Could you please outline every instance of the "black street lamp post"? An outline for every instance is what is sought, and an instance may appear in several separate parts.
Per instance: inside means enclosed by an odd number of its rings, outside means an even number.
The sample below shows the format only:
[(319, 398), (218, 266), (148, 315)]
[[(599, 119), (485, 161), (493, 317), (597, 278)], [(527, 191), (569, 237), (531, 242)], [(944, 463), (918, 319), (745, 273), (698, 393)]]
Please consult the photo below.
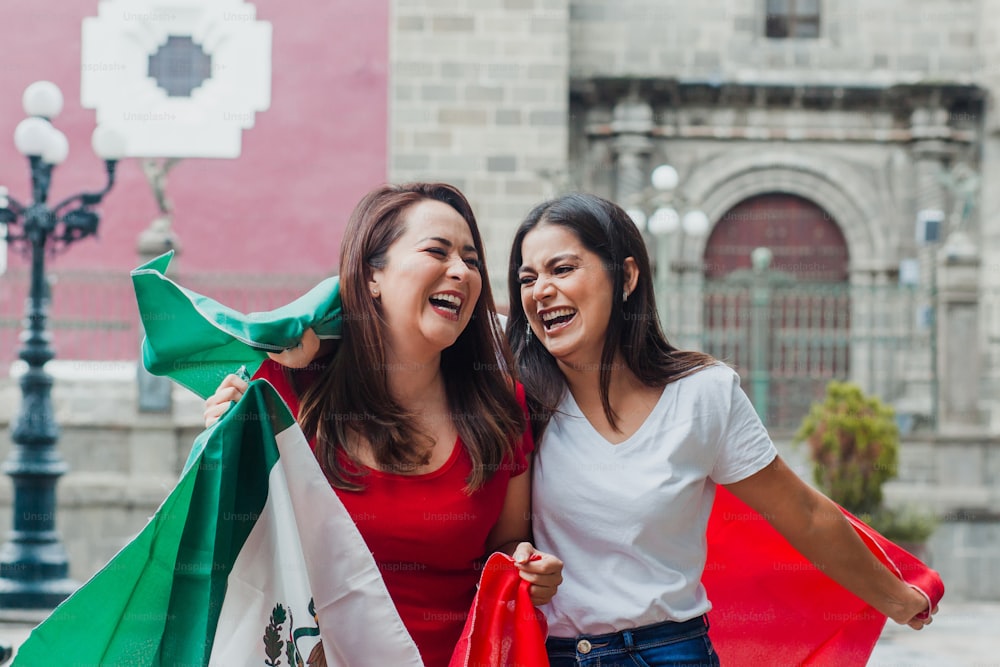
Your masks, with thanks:
[(53, 168), (64, 160), (68, 152), (67, 139), (48, 122), (62, 109), (62, 95), (56, 86), (48, 82), (37, 82), (26, 89), (23, 101), (28, 118), (19, 123), (14, 135), (18, 150), (29, 159), (32, 188), (32, 203), (25, 207), (7, 195), (6, 188), (0, 188), (0, 223), (4, 224), (6, 241), (31, 259), (30, 289), (19, 357), (28, 365), (20, 380), (22, 400), (11, 434), (13, 446), (2, 470), (11, 477), (13, 485), (13, 519), (8, 541), (0, 549), (0, 608), (51, 609), (65, 599), (78, 587), (68, 576), (68, 559), (55, 527), (57, 479), (68, 469), (56, 447), (59, 434), (51, 402), (52, 377), (43, 368), (54, 357), (47, 325), (50, 296), (45, 273), (45, 256), (65, 249), (71, 244), (96, 233), (100, 216), (92, 210), (113, 187), (116, 163), (123, 153), (124, 141), (110, 129), (99, 127), (94, 131), (93, 146), (98, 156), (105, 159), (107, 183), (101, 191), (74, 195), (51, 207), (47, 201)]

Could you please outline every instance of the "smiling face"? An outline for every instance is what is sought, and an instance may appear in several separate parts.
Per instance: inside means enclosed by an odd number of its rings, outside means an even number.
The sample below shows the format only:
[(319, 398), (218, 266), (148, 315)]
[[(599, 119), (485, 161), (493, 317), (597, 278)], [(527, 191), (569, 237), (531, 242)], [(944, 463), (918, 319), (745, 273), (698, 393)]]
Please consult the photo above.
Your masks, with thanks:
[(612, 308), (613, 284), (600, 256), (588, 249), (574, 233), (562, 225), (541, 223), (524, 236), (521, 246), (522, 263), (518, 271), (521, 304), (533, 333), (560, 364), (578, 368), (587, 366), (596, 368), (600, 361)]
[(419, 358), (438, 353), (453, 344), (468, 324), (482, 290), (480, 261), (468, 223), (454, 208), (438, 200), (425, 199), (407, 208), (402, 215), (404, 233), (389, 246), (383, 267), (372, 270), (369, 286), (381, 305), (381, 313), (387, 324), (389, 350), (395, 358)]

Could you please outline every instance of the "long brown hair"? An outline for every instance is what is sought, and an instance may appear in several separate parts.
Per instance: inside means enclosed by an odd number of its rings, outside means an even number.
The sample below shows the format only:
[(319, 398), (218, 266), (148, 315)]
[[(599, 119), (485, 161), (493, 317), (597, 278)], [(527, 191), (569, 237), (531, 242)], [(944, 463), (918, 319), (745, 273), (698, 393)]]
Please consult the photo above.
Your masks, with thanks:
[(519, 272), (523, 262), (522, 247), (525, 235), (541, 224), (559, 225), (574, 234), (587, 249), (600, 257), (611, 281), (612, 295), (622, 295), (625, 283), (625, 258), (634, 257), (639, 274), (637, 284), (624, 303), (621, 298), (611, 298), (612, 307), (601, 358), (600, 395), (605, 415), (610, 425), (618, 431), (617, 416), (611, 406), (609, 396), (611, 373), (616, 353), (620, 353), (630, 371), (646, 386), (661, 387), (714, 363), (711, 356), (699, 352), (679, 350), (668, 342), (659, 324), (649, 258), (641, 233), (626, 212), (614, 203), (592, 194), (571, 193), (536, 206), (517, 229), (512, 246), (508, 276), (510, 300), (507, 334), (529, 400), (532, 424), (536, 439), (540, 437), (567, 387), (555, 359), (540, 342), (526, 334), (527, 319), (522, 305)]
[(386, 351), (387, 331), (380, 305), (370, 295), (368, 283), (373, 270), (386, 267), (388, 249), (405, 231), (404, 211), (423, 200), (437, 200), (454, 208), (467, 221), (479, 259), (482, 290), (469, 323), (454, 344), (441, 352), (441, 370), (452, 420), (473, 463), (467, 482), (467, 493), (481, 487), (510, 455), (525, 426), (524, 414), (516, 399), (510, 373), (514, 365), (495, 320), (495, 306), (485, 265), (484, 246), (471, 206), (462, 193), (451, 185), (436, 183), (379, 186), (363, 198), (352, 213), (342, 241), (340, 259), (340, 285), (343, 313), (343, 335), (326, 371), (302, 396), (299, 420), (305, 434), (315, 439), (316, 457), (329, 480), (338, 488), (357, 490), (362, 488), (357, 466), (344, 466), (350, 455), (344, 446), (350, 434), (365, 439), (378, 466), (390, 469), (409, 469), (425, 461), (417, 446), (427, 438), (415, 424), (414, 416), (398, 404), (389, 391), (389, 364)]

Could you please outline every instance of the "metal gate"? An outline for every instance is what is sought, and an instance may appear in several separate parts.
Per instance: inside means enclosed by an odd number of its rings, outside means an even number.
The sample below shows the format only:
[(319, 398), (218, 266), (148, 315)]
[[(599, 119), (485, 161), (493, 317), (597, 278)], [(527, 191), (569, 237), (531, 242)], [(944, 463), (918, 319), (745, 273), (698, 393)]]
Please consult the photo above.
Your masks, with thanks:
[(733, 366), (740, 374), (744, 388), (765, 424), (773, 431), (786, 432), (796, 429), (813, 401), (821, 400), (829, 380), (849, 380), (888, 402), (900, 401), (901, 412), (911, 413), (918, 419), (931, 420), (933, 385), (933, 340), (928, 312), (929, 296), (912, 287), (889, 284), (812, 283), (796, 281), (782, 271), (737, 271), (722, 280), (677, 281), (659, 292), (666, 334), (677, 347), (700, 349)]

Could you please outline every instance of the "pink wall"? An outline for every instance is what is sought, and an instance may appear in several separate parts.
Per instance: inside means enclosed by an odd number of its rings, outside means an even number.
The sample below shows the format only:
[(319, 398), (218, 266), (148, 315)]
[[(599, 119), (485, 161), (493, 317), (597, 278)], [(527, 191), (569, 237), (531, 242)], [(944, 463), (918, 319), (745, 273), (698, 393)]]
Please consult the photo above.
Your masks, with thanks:
[[(184, 248), (180, 262), (184, 272), (213, 271), (331, 274), (346, 217), (362, 194), (387, 178), (387, 128), (388, 0), (330, 0), (303, 5), (277, 0), (257, 0), (257, 18), (273, 23), (273, 74), (271, 109), (257, 114), (255, 127), (243, 134), (243, 155), (235, 160), (185, 160), (170, 173), (167, 192), (175, 207), (174, 226)], [(103, 167), (90, 148), (95, 112), (80, 106), (80, 20), (97, 12), (97, 0), (70, 2), (51, 0), (2, 0), (0, 22), (5, 34), (0, 61), (0, 180), (22, 204), (30, 196), (27, 164), (13, 146), (13, 129), (23, 117), (20, 95), (30, 82), (49, 78), (61, 87), (67, 103), (54, 124), (69, 136), (70, 156), (54, 173), (51, 200), (103, 185)], [(128, 270), (137, 264), (135, 248), (138, 235), (156, 215), (156, 205), (136, 160), (127, 160), (119, 165), (119, 181), (102, 208), (100, 238), (82, 241), (48, 265), (54, 269), (89, 268)], [(8, 259), (12, 268), (24, 263), (12, 253)]]

